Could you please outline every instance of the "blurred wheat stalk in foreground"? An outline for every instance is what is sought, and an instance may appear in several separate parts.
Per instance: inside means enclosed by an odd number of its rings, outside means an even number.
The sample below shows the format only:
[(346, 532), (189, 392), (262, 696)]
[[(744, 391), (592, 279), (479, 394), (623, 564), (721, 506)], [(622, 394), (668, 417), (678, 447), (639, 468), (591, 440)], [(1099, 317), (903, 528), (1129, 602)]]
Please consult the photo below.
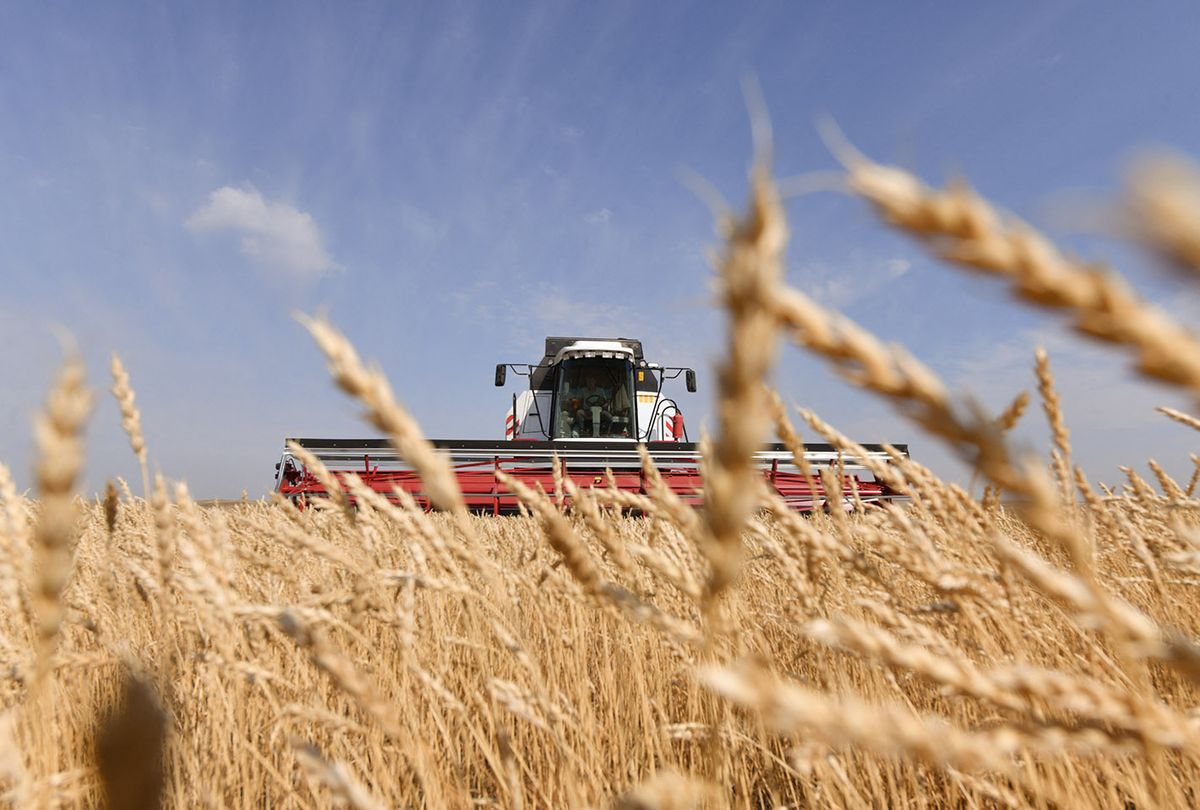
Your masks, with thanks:
[[(349, 342), (326, 321), (306, 320), (340, 385), (425, 477), (446, 512), (428, 515), (401, 493), (391, 502), (351, 475), (324, 507), (301, 512), (282, 499), (208, 510), (159, 478), (149, 500), (111, 486), (102, 503), (73, 498), (90, 398), (78, 362), (68, 362), (38, 424), (40, 498), (26, 499), (0, 465), (0, 792), (3, 804), (145, 806), (696, 807), (902, 806), (1189, 807), (1197, 803), (1200, 564), (1200, 457), (1189, 481), (1176, 481), (1151, 459), (1152, 483), (1128, 467), (1120, 490), (1094, 486), (1071, 460), (1070, 434), (1048, 356), (1032, 362), (1053, 445), (1045, 461), (1016, 456), (1005, 438), (1029, 403), (1022, 393), (997, 418), (955, 398), (929, 367), (784, 284), (781, 264), (787, 229), (765, 153), (754, 168), (748, 213), (722, 215), (718, 285), (729, 316), (729, 354), (721, 368), (717, 428), (706, 463), (707, 510), (700, 514), (677, 502), (648, 465), (646, 495), (562, 485), (575, 506), (565, 513), (547, 493), (520, 488), (529, 518), (485, 519), (468, 515), (449, 475), (380, 373), (363, 365)], [(1081, 332), (1132, 351), (1142, 373), (1200, 395), (1200, 339), (1106, 273), (1064, 254), (960, 184), (940, 192), (842, 148), (850, 188), (945, 260), (1001, 276), (1022, 299), (1065, 312)], [(800, 453), (803, 439), (779, 397), (763, 387), (781, 336), (819, 355), (851, 383), (876, 394), (971, 463), (987, 483), (980, 499), (902, 455), (875, 472), (912, 499), (910, 506), (802, 517), (763, 493), (747, 458), (770, 428)], [(1134, 173), (1126, 205), (1132, 235), (1181, 266), (1197, 269), (1200, 187), (1193, 169), (1157, 162)], [(128, 371), (113, 357), (114, 391), (149, 494), (145, 444)], [(801, 412), (804, 428), (854, 456), (858, 445), (813, 413)], [(1185, 439), (1200, 419), (1164, 408)], [(1022, 502), (1015, 512), (1000, 506), (1004, 492)]]

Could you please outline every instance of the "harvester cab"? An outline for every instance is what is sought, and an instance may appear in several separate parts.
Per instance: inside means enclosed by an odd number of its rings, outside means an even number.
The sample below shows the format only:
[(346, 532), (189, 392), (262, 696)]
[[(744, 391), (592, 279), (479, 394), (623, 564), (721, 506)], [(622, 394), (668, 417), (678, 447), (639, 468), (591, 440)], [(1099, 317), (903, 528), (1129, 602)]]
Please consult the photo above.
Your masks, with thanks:
[(525, 390), (514, 394), (505, 421), (505, 439), (533, 441), (592, 440), (647, 442), (688, 440), (682, 412), (675, 400), (664, 393), (664, 382), (685, 375), (687, 391), (696, 391), (695, 372), (689, 368), (664, 366), (646, 361), (639, 339), (618, 338), (547, 337), (543, 359), (537, 364), (501, 364), (496, 367), (495, 385), (504, 386), (509, 369), (529, 381)]

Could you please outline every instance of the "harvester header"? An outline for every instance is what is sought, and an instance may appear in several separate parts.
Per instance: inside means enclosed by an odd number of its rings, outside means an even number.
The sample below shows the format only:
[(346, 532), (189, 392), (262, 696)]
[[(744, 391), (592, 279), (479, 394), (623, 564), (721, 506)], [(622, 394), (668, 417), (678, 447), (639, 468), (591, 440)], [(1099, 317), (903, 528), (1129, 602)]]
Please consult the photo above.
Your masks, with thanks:
[[(434, 446), (449, 458), (468, 507), (497, 514), (517, 510), (517, 497), (498, 482), (496, 473), (501, 470), (529, 487), (554, 488), (554, 460), (578, 488), (611, 486), (644, 494), (646, 482), (637, 445), (645, 445), (663, 480), (685, 503), (702, 504), (699, 447), (690, 441), (681, 407), (663, 388), (683, 375), (686, 392), (696, 392), (696, 374), (691, 368), (663, 366), (646, 360), (640, 340), (626, 338), (546, 337), (544, 355), (537, 364), (500, 363), (495, 367), (495, 386), (506, 386), (509, 371), (525, 380), (525, 387), (512, 393), (502, 440), (433, 440)], [(897, 495), (871, 476), (861, 459), (844, 458), (830, 445), (807, 445), (804, 452), (812, 468), (834, 467), (842, 482), (841, 493), (826, 493), (820, 480), (802, 472), (791, 453), (781, 445), (767, 445), (754, 456), (766, 480), (790, 506), (799, 510), (842, 508), (894, 499)], [(291, 439), (335, 472), (354, 472), (372, 489), (394, 499), (398, 490), (406, 492), (427, 509), (430, 505), (419, 476), (384, 439)], [(322, 484), (286, 446), (276, 471), (277, 491), (301, 504), (327, 494)], [(890, 456), (881, 445), (863, 445), (869, 457), (890, 463)], [(907, 453), (906, 445), (895, 445), (900, 452)]]

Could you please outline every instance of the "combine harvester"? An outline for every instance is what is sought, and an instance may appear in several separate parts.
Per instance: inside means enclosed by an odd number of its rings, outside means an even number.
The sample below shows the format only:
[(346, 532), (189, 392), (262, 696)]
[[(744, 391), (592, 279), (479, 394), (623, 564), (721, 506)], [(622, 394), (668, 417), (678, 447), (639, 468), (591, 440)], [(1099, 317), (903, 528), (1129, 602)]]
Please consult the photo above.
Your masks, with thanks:
[[(502, 470), (528, 486), (554, 491), (553, 459), (558, 457), (563, 474), (581, 488), (615, 486), (623, 490), (644, 494), (646, 486), (637, 445), (645, 444), (665, 483), (687, 504), (702, 504), (699, 448), (689, 440), (681, 408), (663, 391), (664, 382), (684, 376), (687, 392), (696, 392), (696, 373), (690, 368), (665, 367), (645, 361), (640, 340), (618, 338), (547, 337), (544, 356), (539, 364), (497, 364), (494, 385), (505, 386), (508, 370), (528, 380), (528, 388), (512, 395), (503, 440), (433, 440), (432, 444), (449, 458), (468, 508), (494, 514), (517, 512), (518, 499), (498, 482), (495, 471)], [(818, 479), (811, 483), (796, 466), (791, 453), (781, 444), (766, 445), (755, 457), (767, 482), (797, 511), (851, 507), (853, 487), (864, 505), (893, 499), (898, 496), (870, 474), (858, 459), (842, 458), (830, 444), (806, 444), (806, 458), (814, 468), (840, 468), (844, 477), (841, 504), (831, 504)], [(299, 439), (290, 439), (321, 460), (331, 472), (353, 472), (373, 489), (394, 499), (394, 488), (410, 493), (422, 507), (430, 508), (420, 477), (383, 439)], [(286, 447), (276, 470), (276, 490), (302, 506), (308, 499), (328, 495), (324, 487)], [(887, 462), (890, 458), (881, 445), (863, 445), (871, 457)], [(895, 445), (900, 452), (907, 453), (907, 445)]]

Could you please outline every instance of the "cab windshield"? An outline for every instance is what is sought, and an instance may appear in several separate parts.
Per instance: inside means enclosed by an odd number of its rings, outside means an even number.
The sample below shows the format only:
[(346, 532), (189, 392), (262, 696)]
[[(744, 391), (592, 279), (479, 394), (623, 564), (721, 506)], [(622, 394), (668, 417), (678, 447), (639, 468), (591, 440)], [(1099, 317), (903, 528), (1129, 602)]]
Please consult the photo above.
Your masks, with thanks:
[(556, 395), (557, 410), (554, 436), (558, 438), (633, 438), (635, 433), (635, 416), (631, 394), (633, 390), (632, 365), (628, 360), (597, 358), (567, 359), (560, 364)]

